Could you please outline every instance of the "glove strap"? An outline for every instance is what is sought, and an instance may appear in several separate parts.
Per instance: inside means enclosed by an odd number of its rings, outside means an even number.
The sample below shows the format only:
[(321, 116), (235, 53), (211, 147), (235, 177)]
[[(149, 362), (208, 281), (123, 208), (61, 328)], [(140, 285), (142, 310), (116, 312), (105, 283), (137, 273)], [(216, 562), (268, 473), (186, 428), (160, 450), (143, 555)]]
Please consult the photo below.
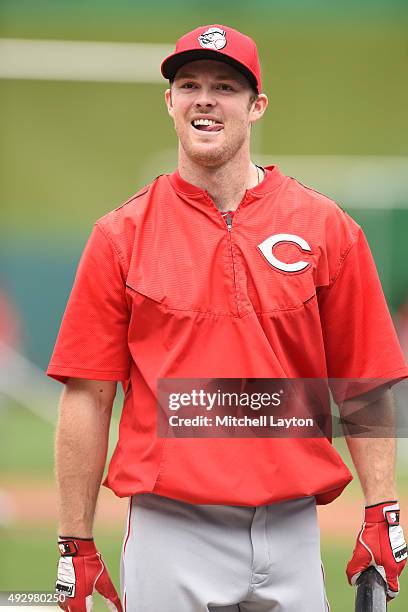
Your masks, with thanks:
[(398, 501), (393, 500), (391, 501), (387, 501), (365, 507), (365, 522), (372, 523), (380, 523), (385, 521), (388, 525), (393, 526), (399, 525), (399, 521), (400, 509)]
[(398, 500), (393, 500), (389, 501), (385, 501), (376, 503), (377, 504), (369, 505), (365, 506), (366, 510), (368, 508), (373, 508), (378, 506), (387, 505), (397, 504), (398, 502)]
[(88, 556), (98, 553), (93, 538), (82, 538), (66, 536), (59, 536), (58, 541), (58, 546), (61, 556), (64, 557)]

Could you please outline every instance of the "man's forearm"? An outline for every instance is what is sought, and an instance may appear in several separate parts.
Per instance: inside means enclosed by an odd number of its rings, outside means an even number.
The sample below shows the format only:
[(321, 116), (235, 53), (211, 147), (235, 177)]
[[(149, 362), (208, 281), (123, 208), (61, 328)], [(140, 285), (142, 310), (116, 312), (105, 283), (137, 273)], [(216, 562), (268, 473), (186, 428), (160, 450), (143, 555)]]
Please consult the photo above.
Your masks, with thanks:
[[(366, 416), (366, 422), (360, 423), (367, 426), (367, 437), (351, 436), (346, 435), (346, 439), (352, 460), (357, 472), (365, 498), (365, 505), (372, 505), (383, 501), (396, 499), (395, 470), (396, 448), (393, 399), (390, 391), (386, 390), (368, 397), (357, 404), (353, 401), (346, 403), (343, 413), (347, 418), (349, 414), (362, 414)], [(387, 437), (374, 437), (377, 435), (382, 435)]]
[(102, 383), (96, 394), (94, 388), (87, 387), (84, 383), (74, 381), (64, 389), (61, 399), (59, 420), (56, 436), (56, 472), (58, 488), (59, 510), (59, 534), (81, 537), (91, 537), (96, 503), (107, 455), (109, 428), (113, 401)]
[(365, 499), (365, 505), (372, 505), (380, 502), (397, 499), (395, 480), (395, 439), (387, 438), (366, 438), (346, 437), (349, 450), (361, 484)]

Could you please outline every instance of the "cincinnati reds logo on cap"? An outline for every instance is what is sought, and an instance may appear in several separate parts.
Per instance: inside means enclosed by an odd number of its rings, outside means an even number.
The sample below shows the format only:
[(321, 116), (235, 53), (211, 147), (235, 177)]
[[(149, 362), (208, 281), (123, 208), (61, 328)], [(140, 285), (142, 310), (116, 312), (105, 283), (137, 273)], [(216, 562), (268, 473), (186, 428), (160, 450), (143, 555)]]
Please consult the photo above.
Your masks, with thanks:
[(199, 42), (201, 47), (216, 50), (220, 50), (224, 48), (227, 43), (226, 36), (226, 32), (219, 28), (211, 27), (198, 37)]

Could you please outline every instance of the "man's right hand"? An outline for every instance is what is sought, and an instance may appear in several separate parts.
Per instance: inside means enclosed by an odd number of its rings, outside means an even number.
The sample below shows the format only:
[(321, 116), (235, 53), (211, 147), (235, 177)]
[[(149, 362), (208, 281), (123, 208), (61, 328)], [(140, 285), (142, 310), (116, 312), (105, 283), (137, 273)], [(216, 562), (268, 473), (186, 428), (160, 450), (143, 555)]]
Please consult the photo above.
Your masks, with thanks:
[(115, 612), (122, 612), (122, 607), (119, 597), (111, 580), (101, 556), (97, 550), (93, 538), (88, 539), (60, 536), (58, 544), (61, 555), (58, 565), (58, 572), (56, 586), (56, 592), (62, 596), (58, 606), (62, 609), (71, 612), (86, 612), (92, 608), (93, 592), (97, 591), (103, 596), (109, 609)]

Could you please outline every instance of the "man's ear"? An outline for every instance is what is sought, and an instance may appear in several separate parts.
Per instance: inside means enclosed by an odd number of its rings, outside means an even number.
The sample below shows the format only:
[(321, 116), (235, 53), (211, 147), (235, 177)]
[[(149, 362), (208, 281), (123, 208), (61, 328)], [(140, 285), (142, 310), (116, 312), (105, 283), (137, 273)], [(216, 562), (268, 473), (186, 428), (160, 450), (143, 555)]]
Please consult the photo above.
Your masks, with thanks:
[(169, 115), (172, 117), (173, 117), (173, 110), (172, 95), (171, 88), (170, 88), (165, 91), (165, 101)]
[(250, 112), (250, 123), (254, 123), (260, 119), (263, 115), (268, 105), (268, 97), (264, 94), (259, 94), (252, 106)]

